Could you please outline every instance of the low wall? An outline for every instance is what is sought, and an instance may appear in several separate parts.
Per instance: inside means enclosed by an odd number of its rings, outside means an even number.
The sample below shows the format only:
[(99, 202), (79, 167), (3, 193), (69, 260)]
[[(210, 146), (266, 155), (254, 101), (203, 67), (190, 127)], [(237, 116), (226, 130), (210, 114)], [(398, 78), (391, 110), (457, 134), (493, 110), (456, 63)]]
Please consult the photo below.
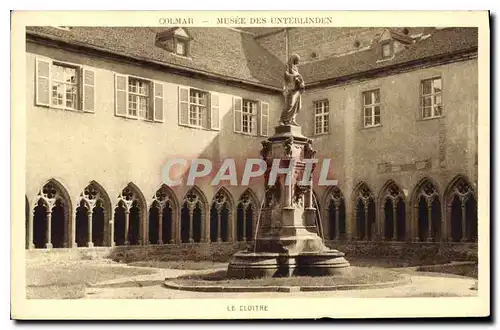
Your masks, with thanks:
[[(85, 248), (42, 250), (26, 250), (27, 260), (83, 259), (108, 258), (118, 262), (128, 262), (144, 260), (189, 260), (194, 261), (209, 260), (217, 262), (227, 262), (235, 252), (245, 250), (249, 243), (205, 243), (168, 245), (131, 246)], [(347, 261), (351, 258), (387, 258), (413, 261), (417, 264), (424, 260), (426, 264), (441, 263), (452, 261), (477, 261), (477, 245), (461, 243), (420, 243), (398, 242), (375, 242), (353, 241), (346, 242), (332, 241), (326, 241), (325, 244), (330, 247), (345, 252)]]

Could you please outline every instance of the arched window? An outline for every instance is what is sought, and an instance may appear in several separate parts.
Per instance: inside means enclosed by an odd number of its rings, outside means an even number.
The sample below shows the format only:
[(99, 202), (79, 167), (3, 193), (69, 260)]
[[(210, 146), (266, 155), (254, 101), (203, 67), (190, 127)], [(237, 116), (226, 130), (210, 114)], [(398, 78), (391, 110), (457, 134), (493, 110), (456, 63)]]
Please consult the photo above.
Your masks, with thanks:
[(70, 220), (70, 212), (71, 208), (69, 195), (62, 185), (55, 180), (51, 180), (44, 185), (38, 195), (38, 201), (33, 213), (33, 241), (35, 248), (62, 248), (71, 246), (71, 238), (70, 231), (71, 227)]
[(416, 198), (414, 204), (416, 216), (417, 214), (418, 234), (419, 241), (428, 241), (430, 242), (439, 240), (441, 236), (441, 204), (439, 199), (439, 195), (435, 186), (430, 180), (426, 179), (418, 186), (416, 193)]
[(230, 241), (230, 219), (232, 215), (232, 207), (231, 198), (228, 191), (222, 187), (216, 194), (213, 199), (210, 212), (210, 242), (225, 242)]
[(382, 190), (382, 198), (381, 200), (383, 208), (384, 240), (393, 240), (404, 241), (406, 237), (406, 216), (404, 195), (402, 191), (396, 183), (392, 181), (389, 181)]
[(174, 229), (174, 215), (176, 214), (177, 206), (175, 196), (171, 190), (164, 184), (155, 194), (153, 197), (153, 202), (149, 211), (149, 244), (163, 244), (167, 243), (171, 244), (175, 242)]
[(337, 240), (345, 237), (346, 231), (346, 220), (345, 203), (344, 198), (341, 191), (337, 186), (333, 186), (327, 193), (326, 206), (328, 209), (328, 238), (332, 240)]
[(79, 205), (76, 211), (76, 242), (78, 247), (86, 246), (90, 247), (97, 246), (111, 246), (111, 235), (109, 226), (111, 214), (111, 204), (108, 196), (102, 187), (93, 181), (84, 189), (80, 196)]
[(375, 227), (375, 204), (372, 192), (365, 183), (361, 183), (355, 193), (355, 205), (356, 227), (356, 236), (358, 240), (372, 240), (374, 235), (373, 231)]
[(254, 223), (256, 223), (257, 218), (259, 210), (256, 199), (254, 195), (250, 190), (246, 190), (241, 196), (238, 202), (237, 207), (236, 234), (236, 241), (252, 241), (254, 238)]
[(183, 200), (181, 212), (181, 242), (186, 243), (201, 242), (203, 237), (202, 232), (204, 227), (203, 220), (205, 218), (206, 208), (206, 200), (199, 189), (195, 187), (190, 190), (185, 196)]
[(462, 177), (458, 177), (452, 181), (446, 197), (447, 203), (448, 224), (450, 232), (451, 240), (455, 242), (476, 242), (477, 240), (478, 223), (477, 216), (477, 205), (472, 187), (466, 179)]
[(144, 212), (146, 208), (144, 199), (138, 188), (132, 184), (128, 184), (122, 191), (118, 197), (118, 203), (115, 209), (114, 233), (115, 245), (139, 245), (143, 243), (143, 236), (144, 230), (143, 226), (145, 217)]

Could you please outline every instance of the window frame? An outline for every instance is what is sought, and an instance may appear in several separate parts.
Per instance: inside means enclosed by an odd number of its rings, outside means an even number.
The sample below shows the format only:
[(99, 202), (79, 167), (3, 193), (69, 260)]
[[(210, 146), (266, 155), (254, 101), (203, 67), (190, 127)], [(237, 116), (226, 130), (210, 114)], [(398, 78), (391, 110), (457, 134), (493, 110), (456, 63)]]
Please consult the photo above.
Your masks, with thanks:
[(210, 130), (210, 127), (209, 118), (205, 118), (207, 119), (208, 127), (204, 127), (203, 124), (203, 117), (199, 120), (201, 125), (197, 125), (191, 124), (191, 106), (194, 105), (198, 107), (199, 110), (200, 104), (195, 104), (191, 102), (191, 92), (193, 91), (201, 93), (205, 95), (207, 104), (204, 105), (205, 109), (205, 117), (209, 115), (208, 111), (210, 102), (209, 98), (211, 93), (203, 89), (188, 87), (189, 92), (188, 93), (188, 115), (187, 117), (188, 123), (186, 126), (199, 129), (205, 129)]
[[(81, 76), (83, 67), (75, 64), (53, 60), (50, 60), (50, 89), (50, 107), (53, 108), (71, 111), (83, 112), (83, 107), (81, 103), (81, 95), (83, 91), (82, 77)], [(66, 91), (63, 95), (63, 105), (55, 105), (53, 102), (53, 98), (52, 94), (53, 90), (53, 81), (54, 83), (53, 72), (54, 66), (57, 66), (65, 68), (70, 68), (75, 69), (75, 73), (76, 83), (72, 84), (72, 85), (76, 86), (76, 108), (67, 107), (66, 104), (67, 100), (66, 95)], [(57, 81), (55, 82), (66, 85), (69, 83), (62, 81)]]
[[(258, 129), (259, 113), (260, 101), (252, 99), (246, 98), (241, 98), (242, 99), (241, 116), (241, 132), (238, 132), (238, 133), (251, 136), (258, 136), (259, 134)], [(253, 122), (254, 126), (251, 126), (254, 128), (254, 132), (246, 132), (243, 130), (244, 116), (249, 116), (250, 115), (252, 120), (248, 122)], [(252, 114), (250, 114), (244, 110), (245, 108), (245, 104), (248, 102), (252, 103), (255, 106), (253, 110)]]
[[(178, 56), (187, 57), (189, 56), (189, 38), (188, 38), (181, 36), (174, 36), (174, 49), (173, 53)], [(178, 53), (177, 48), (178, 43), (183, 43), (184, 45), (184, 53), (182, 54)]]
[[(153, 106), (154, 98), (154, 87), (155, 81), (150, 79), (145, 78), (132, 75), (127, 75), (127, 107), (126, 112), (127, 110), (126, 118), (148, 121), (154, 121), (154, 104)], [(147, 99), (147, 105), (148, 107), (145, 114), (145, 117), (139, 117), (139, 108), (136, 108), (137, 113), (135, 116), (130, 114), (130, 102), (129, 98), (130, 94), (138, 96), (145, 96), (138, 93), (134, 93), (130, 92), (129, 88), (130, 84), (130, 79), (146, 82), (149, 86), (148, 94)], [(153, 111), (152, 120), (147, 117), (148, 111)]]
[[(362, 127), (366, 129), (382, 126), (381, 119), (381, 114), (382, 110), (381, 103), (382, 105), (381, 92), (381, 88), (371, 88), (373, 89), (366, 90), (361, 93), (362, 113)], [(378, 91), (378, 99), (379, 99), (378, 103), (373, 99), (375, 98), (371, 97), (371, 101), (375, 103), (365, 104), (365, 95), (368, 93), (373, 93)], [(375, 109), (378, 105), (379, 109), (379, 123), (375, 125)], [(366, 116), (366, 109), (370, 109), (371, 124), (369, 125), (366, 124), (366, 118), (369, 116)]]
[[(384, 60), (392, 58), (394, 55), (394, 41), (390, 39), (380, 43), (380, 49), (381, 59)], [(388, 56), (384, 56), (384, 48), (385, 46), (389, 46), (389, 54)]]
[[(318, 136), (321, 135), (329, 134), (330, 128), (330, 112), (329, 99), (322, 99), (313, 102), (313, 109), (314, 119), (313, 123), (314, 127), (314, 135)], [(317, 120), (316, 122), (317, 117), (323, 117), (321, 122), (322, 124), (322, 128), (321, 132), (317, 132)], [(322, 108), (322, 112), (318, 114), (316, 112), (316, 105), (322, 103), (326, 103), (326, 108), (324, 105)], [(325, 115), (328, 123), (328, 128), (326, 131), (325, 128)], [(327, 112), (325, 112), (325, 107), (327, 110)]]
[[(419, 88), (419, 113), (420, 111), (419, 118), (422, 120), (429, 120), (441, 118), (443, 117), (443, 79), (441, 75), (436, 75), (429, 78), (420, 79)], [(430, 109), (431, 111), (431, 116), (425, 117), (424, 114), (424, 109), (426, 108), (424, 105), (424, 98), (430, 97), (431, 101)], [(441, 99), (441, 104), (440, 102), (441, 110), (438, 116), (434, 115), (435, 113), (435, 108), (438, 103), (434, 103), (434, 99), (436, 95), (439, 95)], [(423, 94), (424, 90), (424, 82), (431, 81), (431, 94)], [(441, 88), (440, 92), (436, 93), (433, 92), (434, 86), (433, 82), (436, 80), (440, 80)]]

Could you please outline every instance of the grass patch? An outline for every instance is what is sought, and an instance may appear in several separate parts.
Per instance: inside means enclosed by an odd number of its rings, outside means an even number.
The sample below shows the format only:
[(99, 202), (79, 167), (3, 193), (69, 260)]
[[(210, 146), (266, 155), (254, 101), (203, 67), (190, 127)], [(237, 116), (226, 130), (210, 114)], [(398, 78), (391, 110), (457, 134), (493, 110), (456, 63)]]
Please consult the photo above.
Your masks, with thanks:
[(182, 276), (170, 281), (176, 284), (190, 286), (194, 286), (198, 285), (203, 286), (209, 285), (220, 286), (225, 286), (229, 285), (238, 286), (314, 286), (326, 286), (345, 285), (383, 283), (395, 281), (401, 278), (401, 275), (397, 272), (384, 269), (353, 267), (349, 267), (343, 275), (312, 277), (304, 276), (275, 278), (239, 279), (228, 279), (226, 276), (226, 271), (219, 271), (206, 274), (194, 274)]
[(160, 268), (167, 269), (190, 270), (203, 270), (210, 269), (225, 268), (229, 264), (225, 263), (208, 261), (192, 261), (188, 260), (180, 261), (168, 261), (150, 260), (148, 261), (142, 261), (132, 262), (127, 264), (131, 266), (144, 267)]
[(39, 264), (32, 266), (26, 266), (26, 273), (27, 298), (36, 299), (75, 299), (83, 296), (87, 285), (103, 281), (124, 277), (153, 274), (154, 270), (128, 268), (116, 266), (105, 266), (94, 264), (88, 264), (80, 262), (78, 263), (65, 264), (57, 265), (55, 268), (53, 264)]
[(416, 270), (420, 272), (432, 272), (437, 273), (452, 274), (456, 275), (469, 277), (477, 279), (478, 277), (478, 263), (456, 264), (451, 263), (451, 264), (436, 265), (430, 266), (419, 266)]

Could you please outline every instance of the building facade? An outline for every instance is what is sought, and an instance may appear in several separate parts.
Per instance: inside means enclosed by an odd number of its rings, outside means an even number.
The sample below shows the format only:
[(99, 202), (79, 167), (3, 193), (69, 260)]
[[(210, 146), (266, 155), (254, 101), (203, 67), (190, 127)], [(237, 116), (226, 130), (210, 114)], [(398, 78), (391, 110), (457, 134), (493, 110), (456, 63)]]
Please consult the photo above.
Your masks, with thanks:
[[(240, 242), (253, 240), (264, 193), (264, 179), (252, 180), (248, 186), (210, 183), (215, 173), (191, 186), (182, 185), (171, 187), (164, 184), (163, 168), (167, 160), (180, 157), (209, 159), (216, 164), (227, 158), (235, 158), (240, 178), (246, 158), (259, 158), (260, 142), (273, 134), (282, 107), (281, 80), (286, 59), (292, 51), (306, 59), (299, 68), (307, 85), (298, 119), (304, 134), (312, 139), (320, 157), (332, 159), (330, 176), (339, 181), (337, 186), (314, 188), (323, 238), (330, 240), (446, 241), (473, 242), (477, 240), (477, 119), (478, 112), (477, 30), (466, 28), (426, 29), (374, 29), (298, 28), (262, 30), (214, 28), (135, 28), (31, 27), (26, 30), (27, 104), (26, 248), (47, 248)], [(185, 177), (185, 169), (179, 169), (170, 176)]]

